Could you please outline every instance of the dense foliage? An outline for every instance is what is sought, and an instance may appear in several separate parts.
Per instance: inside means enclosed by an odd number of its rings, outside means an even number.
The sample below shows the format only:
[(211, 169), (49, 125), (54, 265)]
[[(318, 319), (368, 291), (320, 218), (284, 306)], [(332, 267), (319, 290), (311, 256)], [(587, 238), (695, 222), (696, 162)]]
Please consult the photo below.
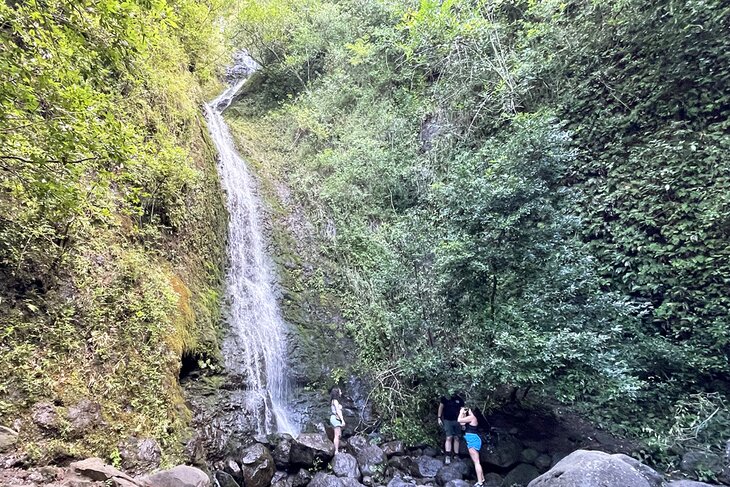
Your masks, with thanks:
[(325, 0), (243, 2), (236, 38), (262, 65), (236, 110), (240, 117), (254, 117), (261, 131), (288, 131), (292, 146), (270, 145), (286, 161), (275, 169), (316, 225), (326, 258), (337, 263), (336, 286), (359, 349), (361, 371), (372, 374), (378, 406), (395, 430), (416, 439), (423, 434), (421, 419), (449, 385), (466, 390), (470, 399), (480, 401), (507, 386), (519, 397), (529, 390), (579, 406), (603, 424), (670, 447), (680, 431), (694, 430), (693, 440), (712, 446), (728, 436), (728, 416), (723, 402), (728, 390), (728, 218), (728, 40), (730, 10), (722, 1), (534, 1), (424, 0), (417, 2)]
[[(0, 425), (13, 426), (18, 419), (23, 446), (33, 459), (100, 454), (118, 458), (118, 442), (133, 434), (158, 438), (168, 459), (179, 452), (188, 414), (177, 381), (181, 354), (202, 355), (216, 352), (217, 293), (225, 228), (221, 196), (199, 107), (203, 95), (199, 82), (214, 82), (211, 62), (220, 43), (213, 22), (219, 11), (218, 2), (105, 0), (101, 1), (32, 0), (0, 3), (0, 304)], [(84, 398), (100, 404), (104, 422), (91, 431), (74, 431), (65, 412)], [(50, 431), (37, 428), (29, 418), (29, 409), (38, 402), (50, 403), (60, 420)]]

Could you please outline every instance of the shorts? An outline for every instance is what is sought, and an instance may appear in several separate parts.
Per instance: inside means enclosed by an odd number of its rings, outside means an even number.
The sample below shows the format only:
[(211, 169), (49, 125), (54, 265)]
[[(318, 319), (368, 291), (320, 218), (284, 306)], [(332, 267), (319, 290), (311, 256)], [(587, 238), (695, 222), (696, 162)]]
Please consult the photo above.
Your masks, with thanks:
[(330, 417), (330, 422), (331, 424), (334, 428), (341, 427), (344, 425), (336, 415), (332, 414)]
[(481, 449), (482, 443), (481, 439), (479, 435), (474, 433), (466, 433), (464, 437), (467, 444), (467, 448), (474, 449), (478, 451)]
[(447, 437), (455, 437), (460, 436), (462, 432), (460, 424), (455, 420), (443, 420), (443, 428), (445, 433)]

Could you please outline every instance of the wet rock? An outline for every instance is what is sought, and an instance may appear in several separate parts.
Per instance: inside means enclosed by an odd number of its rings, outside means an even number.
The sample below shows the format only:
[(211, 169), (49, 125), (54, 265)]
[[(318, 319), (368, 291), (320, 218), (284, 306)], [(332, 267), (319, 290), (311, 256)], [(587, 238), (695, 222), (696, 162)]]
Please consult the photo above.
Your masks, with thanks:
[(18, 435), (3, 431), (0, 431), (0, 453), (4, 453), (9, 451), (14, 448), (17, 442)]
[(220, 464), (216, 464), (217, 467), (235, 479), (239, 483), (243, 483), (243, 477), (241, 468), (238, 462), (234, 460), (229, 458)]
[(272, 485), (283, 481), (287, 479), (288, 477), (287, 473), (283, 471), (276, 471), (273, 476), (271, 480)]
[(504, 478), (503, 485), (508, 486), (516, 486), (525, 487), (534, 479), (540, 475), (539, 471), (532, 465), (524, 463), (521, 463), (507, 474)]
[(485, 478), (484, 487), (501, 487), (503, 483), (503, 477), (496, 473), (486, 473)]
[(528, 448), (521, 451), (520, 460), (522, 463), (533, 464), (539, 455), (539, 454), (536, 450), (531, 448)]
[(347, 444), (352, 452), (356, 456), (361, 451), (366, 448), (369, 444), (368, 440), (363, 436), (359, 435), (356, 435), (351, 437), (347, 440)]
[(713, 453), (702, 451), (687, 451), (682, 457), (680, 466), (680, 470), (686, 473), (694, 475), (700, 471), (712, 472), (715, 476), (719, 476), (723, 470), (723, 460), (721, 456)]
[(210, 480), (204, 472), (194, 467), (180, 465), (168, 470), (162, 471), (139, 479), (139, 484), (145, 487), (210, 487)]
[(448, 465), (444, 465), (441, 469), (439, 469), (436, 475), (436, 482), (440, 485), (445, 485), (453, 480), (460, 480), (464, 478), (463, 469), (459, 467), (459, 465), (453, 463)]
[(31, 417), (34, 423), (44, 429), (51, 430), (57, 430), (59, 425), (59, 416), (54, 406), (49, 403), (37, 403), (32, 407)]
[(522, 446), (518, 439), (511, 436), (503, 437), (492, 449), (482, 448), (480, 452), (480, 457), (481, 463), (502, 468), (507, 468), (515, 465), (519, 462), (522, 451)]
[(313, 478), (309, 484), (309, 487), (345, 487), (341, 479), (333, 475), (327, 474), (323, 472), (318, 472)]
[(384, 469), (387, 459), (386, 455), (381, 448), (376, 445), (369, 445), (359, 451), (359, 452), (356, 456), (358, 465), (360, 466), (361, 474), (371, 476), (381, 473)]
[(256, 444), (244, 450), (240, 460), (243, 483), (246, 487), (268, 487), (271, 483), (275, 470), (274, 461), (268, 449), (261, 444)]
[(542, 472), (547, 471), (551, 467), (552, 463), (552, 459), (549, 455), (541, 454), (534, 460), (534, 464), (539, 471)]
[(412, 480), (404, 480), (403, 478), (396, 476), (387, 484), (387, 487), (413, 487), (417, 486), (416, 482)]
[(310, 483), (313, 477), (309, 471), (305, 469), (300, 469), (294, 476), (290, 477), (292, 481), (292, 487), (303, 487)]
[(397, 441), (392, 441), (384, 443), (381, 447), (386, 455), (390, 457), (396, 455), (405, 455), (405, 450), (403, 442), (399, 440), (395, 440)]
[(86, 477), (93, 480), (103, 482), (117, 478), (123, 479), (127, 481), (134, 482), (134, 480), (126, 474), (109, 465), (105, 464), (100, 458), (90, 458), (82, 461), (74, 462), (70, 464), (70, 468), (73, 473)]
[(220, 487), (240, 487), (239, 483), (235, 480), (233, 476), (226, 472), (221, 470), (217, 470), (214, 475), (219, 486)]
[(290, 462), (295, 465), (307, 467), (313, 467), (316, 460), (326, 463), (334, 456), (334, 445), (327, 437), (324, 433), (303, 433), (296, 439), (292, 441), (290, 453)]
[(136, 438), (130, 437), (119, 445), (119, 450), (122, 468), (135, 475), (139, 475), (143, 473), (152, 471), (159, 468), (161, 460), (161, 450), (156, 440), (149, 438)]
[(340, 452), (335, 455), (331, 463), (333, 473), (338, 477), (355, 478), (360, 478), (360, 470), (356, 458), (348, 453)]
[(550, 470), (529, 483), (529, 487), (582, 487), (588, 485), (600, 485), (604, 487), (647, 487), (651, 485), (641, 473), (620, 458), (602, 452), (579, 450), (570, 454), (559, 462)]
[(69, 435), (77, 438), (84, 435), (98, 425), (102, 423), (101, 408), (100, 404), (84, 399), (75, 405), (70, 407), (67, 414), (69, 423), (68, 430)]
[(291, 435), (286, 434), (282, 434), (277, 438), (276, 445), (271, 453), (277, 468), (288, 469), (290, 462), (291, 447), (293, 439)]
[(415, 459), (411, 469), (411, 474), (416, 477), (427, 478), (435, 477), (444, 464), (441, 460), (428, 456), (425, 455), (425, 454)]

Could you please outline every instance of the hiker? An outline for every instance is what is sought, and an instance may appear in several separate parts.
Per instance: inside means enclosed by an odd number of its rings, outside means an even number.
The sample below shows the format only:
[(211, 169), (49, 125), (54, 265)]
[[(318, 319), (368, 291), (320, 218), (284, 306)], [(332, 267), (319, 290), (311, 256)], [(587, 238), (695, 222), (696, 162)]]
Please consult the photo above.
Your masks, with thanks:
[(438, 409), (438, 423), (444, 430), (446, 437), (444, 446), (445, 454), (445, 463), (449, 464), (451, 461), (452, 443), (454, 456), (458, 456), (459, 450), (459, 440), (461, 433), (461, 426), (457, 420), (461, 409), (464, 405), (464, 401), (453, 389), (450, 393), (450, 398), (442, 397)]
[(477, 430), (478, 420), (471, 408), (463, 407), (460, 411), (457, 419), (458, 423), (465, 426), (465, 433), (464, 437), (467, 444), (469, 454), (474, 464), (478, 482), (474, 487), (482, 487), (484, 484), (484, 476), (480, 461), (480, 451), (482, 442)]
[(330, 392), (331, 402), (331, 409), (330, 422), (334, 429), (334, 438), (335, 454), (339, 453), (339, 447), (342, 428), (346, 426), (342, 411), (342, 406), (340, 402), (342, 395), (341, 389), (338, 387), (333, 387)]

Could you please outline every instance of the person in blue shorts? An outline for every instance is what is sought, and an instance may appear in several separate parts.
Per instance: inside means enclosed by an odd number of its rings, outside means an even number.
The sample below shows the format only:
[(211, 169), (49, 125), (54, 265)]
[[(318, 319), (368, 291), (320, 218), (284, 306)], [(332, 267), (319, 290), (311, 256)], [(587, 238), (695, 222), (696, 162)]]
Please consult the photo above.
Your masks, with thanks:
[(467, 444), (469, 454), (474, 464), (478, 482), (474, 487), (482, 487), (484, 484), (484, 477), (483, 470), (480, 463), (480, 456), (479, 452), (482, 446), (482, 442), (478, 432), (478, 419), (471, 409), (467, 407), (463, 407), (460, 411), (457, 421), (465, 427), (465, 431), (464, 438)]
[(445, 464), (451, 463), (452, 445), (454, 455), (458, 457), (459, 449), (459, 439), (461, 435), (461, 426), (457, 420), (460, 410), (464, 404), (463, 399), (453, 390), (449, 390), (450, 398), (442, 397), (438, 409), (438, 423), (444, 430), (446, 437), (444, 446), (445, 456)]

